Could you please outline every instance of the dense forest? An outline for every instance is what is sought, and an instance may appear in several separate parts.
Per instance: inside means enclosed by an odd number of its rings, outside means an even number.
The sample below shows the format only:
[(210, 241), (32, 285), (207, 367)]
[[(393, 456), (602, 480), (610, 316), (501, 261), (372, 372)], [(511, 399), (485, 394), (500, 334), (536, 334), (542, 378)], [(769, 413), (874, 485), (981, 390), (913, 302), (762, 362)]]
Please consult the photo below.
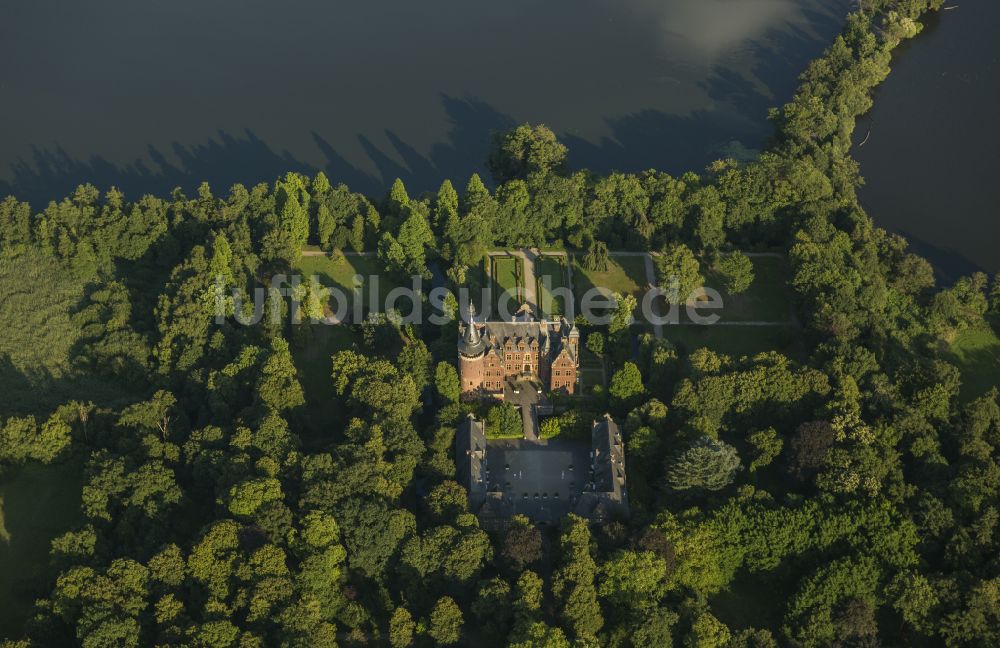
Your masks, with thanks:
[[(474, 175), (458, 190), (447, 180), (436, 194), (412, 197), (398, 180), (379, 201), (325, 178), (294, 174), (254, 187), (128, 200), (118, 191), (85, 186), (40, 210), (9, 196), (0, 206), (0, 471), (29, 463), (83, 462), (82, 523), (53, 540), (47, 576), (22, 633), (1, 644), (4, 648), (35, 646), (302, 646), (722, 647), (935, 645), (992, 646), (1000, 642), (1000, 394), (963, 397), (961, 373), (940, 351), (944, 342), (1000, 313), (1000, 283), (978, 273), (942, 289), (928, 263), (907, 250), (906, 240), (877, 228), (858, 205), (859, 167), (849, 155), (855, 120), (872, 106), (871, 90), (888, 75), (891, 53), (942, 0), (863, 0), (829, 49), (803, 72), (794, 99), (771, 113), (775, 133), (766, 151), (753, 161), (720, 160), (701, 173), (594, 174), (566, 169), (566, 150), (546, 127), (525, 126), (497, 135), (489, 161), (491, 184)], [(288, 296), (271, 289), (260, 326), (215, 321), (220, 298), (232, 315), (275, 275), (291, 272), (308, 244), (330, 252), (372, 251), (388, 276), (438, 275), (453, 292), (492, 247), (557, 245), (599, 257), (609, 249), (662, 250), (661, 271), (690, 276), (731, 250), (785, 252), (806, 354), (796, 359), (777, 352), (734, 358), (707, 349), (685, 350), (620, 325), (585, 327), (613, 370), (609, 389), (588, 394), (589, 408), (623, 422), (633, 515), (598, 527), (571, 515), (557, 528), (541, 529), (522, 519), (496, 535), (481, 529), (455, 476), (452, 449), (456, 426), (473, 406), (459, 402), (454, 352), (458, 326), (404, 325), (387, 316), (352, 325), (349, 343), (325, 362), (329, 403), (311, 403), (295, 358), (318, 335), (309, 321), (292, 322)], [(323, 309), (315, 295), (299, 295), (308, 313)]]

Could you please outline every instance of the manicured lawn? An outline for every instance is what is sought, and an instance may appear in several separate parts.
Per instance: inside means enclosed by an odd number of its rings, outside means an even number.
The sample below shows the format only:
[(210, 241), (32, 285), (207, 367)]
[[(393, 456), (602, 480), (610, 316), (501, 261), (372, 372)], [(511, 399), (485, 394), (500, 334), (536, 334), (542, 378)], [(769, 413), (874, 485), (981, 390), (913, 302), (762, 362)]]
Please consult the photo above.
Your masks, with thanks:
[[(354, 275), (362, 275), (364, 284), (363, 301), (366, 311), (372, 307), (371, 291), (377, 282), (378, 310), (385, 311), (386, 297), (390, 290), (398, 286), (397, 280), (384, 270), (379, 260), (372, 256), (351, 256), (337, 255), (336, 257), (320, 256), (301, 257), (294, 269), (303, 275), (303, 281), (308, 281), (309, 277), (315, 275), (322, 285), (341, 291), (345, 295), (350, 310), (354, 303)], [(408, 300), (403, 299), (399, 303), (401, 310), (408, 311)], [(336, 302), (331, 298), (330, 306), (335, 308)]]
[(50, 542), (55, 537), (70, 530), (82, 521), (81, 507), (82, 469), (78, 461), (69, 461), (61, 464), (46, 466), (32, 464), (11, 472), (0, 479), (0, 637), (16, 637), (21, 634), (23, 624), (29, 617), (35, 597), (45, 595), (47, 586)]
[(553, 295), (551, 291), (545, 289), (546, 282), (553, 292), (558, 289), (567, 289), (568, 283), (566, 261), (564, 257), (548, 255), (542, 255), (535, 262), (535, 270), (537, 285), (537, 292), (540, 308), (544, 317), (551, 319), (566, 314), (566, 308), (565, 299), (558, 295)]
[(993, 321), (993, 326), (966, 330), (959, 334), (947, 350), (946, 357), (960, 368), (962, 376), (961, 397), (965, 400), (971, 400), (983, 394), (993, 387), (1000, 387), (1000, 338), (995, 331), (1000, 327), (1000, 323)]
[(587, 349), (585, 345), (581, 343), (579, 352), (580, 354), (580, 366), (585, 369), (593, 369), (600, 370), (602, 366), (602, 360)]
[(639, 256), (617, 257), (610, 257), (608, 271), (593, 271), (587, 270), (582, 266), (582, 256), (575, 256), (573, 260), (573, 280), (577, 311), (581, 311), (583, 304), (583, 296), (589, 291), (595, 288), (602, 289), (615, 293), (635, 295), (640, 308), (643, 295), (646, 291), (647, 281), (644, 258)]
[(752, 356), (762, 352), (775, 350), (792, 357), (797, 357), (802, 354), (797, 330), (792, 326), (702, 326), (666, 325), (664, 329), (664, 337), (672, 342), (684, 353), (689, 353), (700, 348), (707, 348), (716, 352), (735, 357)]
[[(507, 311), (514, 311), (521, 305), (523, 298), (523, 275), (520, 258), (511, 256), (495, 255), (491, 257), (492, 263), (492, 275), (495, 304), (499, 305), (502, 295), (508, 291), (513, 297), (507, 306)], [(499, 310), (495, 311), (499, 315)]]
[[(755, 321), (784, 322), (789, 321), (790, 307), (786, 285), (789, 272), (786, 259), (771, 257), (751, 257), (754, 270), (754, 280), (747, 291), (738, 295), (731, 295), (725, 288), (725, 281), (719, 272), (712, 268), (705, 272), (706, 281), (705, 286), (717, 290), (722, 296), (723, 308), (714, 312), (718, 313), (724, 321)], [(714, 311), (705, 311), (707, 315)]]
[(645, 263), (642, 257), (610, 257), (608, 271), (593, 271), (585, 269), (582, 263), (582, 257), (576, 255), (573, 260), (575, 289), (578, 302), (584, 292), (593, 288), (604, 288), (612, 292), (624, 294), (633, 294), (640, 298), (645, 289), (647, 284)]
[(590, 394), (595, 386), (599, 385), (603, 387), (603, 383), (604, 375), (600, 369), (587, 369), (581, 368), (578, 373), (581, 380), (577, 394)]

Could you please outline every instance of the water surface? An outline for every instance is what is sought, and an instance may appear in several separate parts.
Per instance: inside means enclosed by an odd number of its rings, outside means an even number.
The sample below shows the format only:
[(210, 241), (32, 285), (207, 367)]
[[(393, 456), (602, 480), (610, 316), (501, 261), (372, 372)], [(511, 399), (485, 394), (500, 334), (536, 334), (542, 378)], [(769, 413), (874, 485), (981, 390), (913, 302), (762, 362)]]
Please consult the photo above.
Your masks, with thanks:
[(166, 192), (178, 184), (189, 190), (208, 179), (220, 193), (232, 183), (268, 180), (289, 169), (322, 170), (362, 191), (380, 195), (396, 175), (413, 191), (436, 187), (444, 176), (463, 180), (482, 165), (491, 132), (524, 121), (548, 123), (570, 146), (573, 165), (602, 171), (659, 168), (675, 172), (701, 168), (724, 151), (757, 149), (768, 135), (767, 108), (787, 101), (799, 72), (840, 31), (848, 0), (506, 0), (499, 2), (380, 0), (348, 2), (344, 0), (172, 0), (165, 2), (51, 0), (0, 4), (0, 191), (39, 201), (63, 195), (80, 182), (119, 186), (129, 193)]
[(997, 117), (1000, 100), (1000, 42), (996, 35), (996, 25), (1000, 24), (1000, 2), (982, 0), (949, 0), (948, 4), (958, 8), (930, 16), (923, 33), (897, 50), (889, 78), (876, 90), (874, 110), (859, 123), (854, 142), (869, 141), (853, 150), (867, 183), (860, 193), (862, 204), (879, 225), (906, 234), (915, 250), (929, 259), (947, 280), (975, 270), (1000, 271), (1000, 207), (996, 198), (1000, 156), (1000, 122)]

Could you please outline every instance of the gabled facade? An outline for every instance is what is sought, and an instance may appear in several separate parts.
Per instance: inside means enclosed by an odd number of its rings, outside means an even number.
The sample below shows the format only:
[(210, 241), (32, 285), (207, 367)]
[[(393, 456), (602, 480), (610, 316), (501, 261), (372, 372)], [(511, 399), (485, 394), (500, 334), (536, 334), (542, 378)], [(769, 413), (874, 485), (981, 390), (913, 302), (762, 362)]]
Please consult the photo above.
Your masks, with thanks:
[(579, 366), (579, 330), (564, 319), (558, 322), (536, 321), (528, 319), (505, 322), (477, 323), (473, 319), (461, 325), (458, 347), (459, 373), (463, 396), (466, 400), (488, 397), (503, 399), (506, 380), (526, 378), (537, 380), (550, 391), (571, 394), (575, 393)]

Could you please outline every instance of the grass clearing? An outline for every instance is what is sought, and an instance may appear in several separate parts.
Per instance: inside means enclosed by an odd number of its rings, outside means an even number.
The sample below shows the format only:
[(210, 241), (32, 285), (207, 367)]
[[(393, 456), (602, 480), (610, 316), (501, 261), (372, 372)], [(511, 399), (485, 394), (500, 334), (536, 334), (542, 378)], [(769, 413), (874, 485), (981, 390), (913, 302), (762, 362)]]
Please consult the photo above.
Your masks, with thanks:
[(606, 289), (616, 293), (636, 295), (640, 299), (646, 288), (647, 282), (644, 258), (639, 256), (611, 256), (607, 271), (593, 271), (585, 269), (580, 256), (573, 256), (576, 295), (579, 300), (586, 291), (596, 287)]
[(80, 506), (83, 481), (81, 462), (72, 460), (65, 463), (47, 466), (31, 463), (0, 478), (0, 582), (0, 637), (18, 637), (22, 632), (24, 623), (30, 615), (35, 598), (46, 595), (50, 543), (53, 538), (71, 529), (82, 521)]
[(975, 399), (994, 387), (1000, 387), (1000, 337), (997, 333), (1000, 323), (994, 319), (990, 326), (964, 330), (952, 341), (944, 355), (960, 368), (962, 377), (961, 398), (966, 401)]
[(709, 315), (713, 313), (719, 314), (723, 321), (753, 321), (784, 322), (789, 321), (791, 306), (786, 285), (789, 274), (788, 264), (784, 258), (769, 257), (750, 257), (754, 270), (754, 279), (747, 291), (738, 295), (731, 295), (725, 288), (725, 279), (716, 269), (708, 269), (705, 273), (705, 286), (717, 290), (722, 296), (723, 308), (718, 310), (707, 310), (702, 314)]
[(347, 325), (308, 325), (302, 334), (294, 338), (291, 350), (294, 362), (306, 399), (306, 417), (308, 426), (316, 433), (320, 433), (338, 419), (341, 415), (331, 376), (332, 370), (332, 356), (338, 352), (352, 348), (358, 342), (355, 328)]
[(794, 570), (780, 568), (772, 572), (752, 574), (740, 571), (727, 590), (710, 597), (709, 604), (714, 615), (721, 621), (734, 630), (743, 630), (749, 628), (765, 628), (774, 631), (781, 627), (786, 602), (795, 588), (797, 580)]
[(302, 337), (295, 339), (292, 348), (293, 357), (305, 394), (307, 402), (312, 403), (324, 402), (332, 397), (331, 358), (337, 352), (352, 348), (356, 342), (356, 334), (354, 328), (346, 325), (311, 325), (306, 327)]
[(688, 354), (700, 348), (707, 348), (715, 352), (735, 357), (750, 356), (767, 351), (777, 351), (793, 358), (801, 358), (804, 353), (796, 328), (792, 325), (782, 326), (724, 326), (668, 325), (663, 327), (664, 337), (676, 345), (680, 351)]
[[(302, 256), (295, 265), (295, 270), (303, 275), (305, 280), (312, 276), (316, 276), (321, 284), (327, 287), (337, 289), (345, 294), (349, 309), (353, 310), (354, 304), (355, 275), (363, 276), (363, 305), (366, 311), (373, 309), (372, 291), (377, 289), (378, 310), (384, 310), (387, 294), (399, 285), (395, 278), (384, 270), (379, 260), (373, 256), (364, 256), (338, 254), (334, 256)], [(405, 307), (407, 303), (404, 299), (400, 304)], [(331, 307), (336, 305), (331, 298)]]
[(586, 348), (585, 344), (581, 344), (579, 351), (581, 368), (601, 370), (603, 366), (603, 362), (601, 358), (593, 354), (590, 350)]
[[(543, 317), (550, 319), (565, 315), (567, 311), (564, 296), (554, 295), (553, 291), (568, 288), (568, 278), (566, 261), (565, 257), (549, 255), (541, 255), (535, 262), (535, 270), (539, 305)], [(551, 290), (545, 288), (546, 283)]]
[(641, 301), (648, 285), (644, 256), (611, 256), (607, 271), (592, 271), (584, 268), (581, 256), (573, 256), (574, 293), (578, 312), (583, 308), (583, 296), (589, 291), (595, 288), (621, 294), (633, 294), (638, 301), (637, 312), (641, 307)]
[(581, 369), (577, 372), (580, 379), (580, 383), (577, 395), (592, 394), (594, 387), (599, 386), (603, 388), (604, 384), (604, 373), (599, 369)]

